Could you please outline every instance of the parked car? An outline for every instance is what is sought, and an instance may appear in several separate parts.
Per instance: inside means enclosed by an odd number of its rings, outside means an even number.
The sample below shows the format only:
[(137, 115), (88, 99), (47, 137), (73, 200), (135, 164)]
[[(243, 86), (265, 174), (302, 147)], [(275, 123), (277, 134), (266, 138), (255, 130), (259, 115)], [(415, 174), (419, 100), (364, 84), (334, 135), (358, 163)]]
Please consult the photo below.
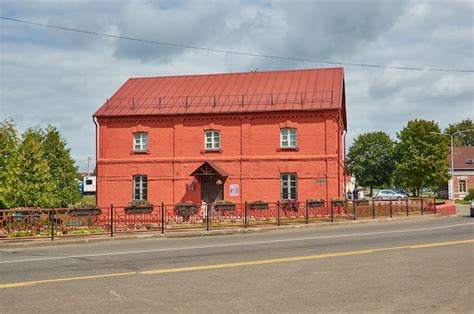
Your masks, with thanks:
[(391, 190), (395, 192), (395, 193), (402, 194), (408, 196), (408, 192), (403, 189), (399, 188), (396, 188)]
[(380, 190), (375, 194), (374, 198), (378, 200), (391, 200), (389, 199), (396, 200), (401, 200), (406, 199), (408, 198), (406, 194), (403, 194), (397, 193), (392, 190), (388, 189), (383, 189), (385, 190)]

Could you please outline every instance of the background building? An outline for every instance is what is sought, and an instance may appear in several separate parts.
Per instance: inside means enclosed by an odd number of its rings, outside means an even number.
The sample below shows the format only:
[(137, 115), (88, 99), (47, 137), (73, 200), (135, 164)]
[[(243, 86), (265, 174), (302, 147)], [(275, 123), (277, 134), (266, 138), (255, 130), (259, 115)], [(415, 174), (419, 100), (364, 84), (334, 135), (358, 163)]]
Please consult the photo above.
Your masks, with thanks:
[[(454, 199), (463, 199), (468, 193), (469, 189), (474, 189), (474, 147), (455, 147), (454, 150), (454, 192)], [(451, 180), (448, 183), (448, 188), (452, 187)], [(451, 163), (451, 156), (449, 156), (449, 160)]]
[(130, 79), (93, 115), (97, 123), (97, 194), (99, 206), (124, 206), (134, 199), (145, 199), (155, 204), (184, 201), (207, 202), (224, 199), (240, 202), (264, 199), (266, 200), (320, 198), (327, 200), (344, 195), (344, 168), (346, 120), (343, 68), (301, 70), (139, 78)]

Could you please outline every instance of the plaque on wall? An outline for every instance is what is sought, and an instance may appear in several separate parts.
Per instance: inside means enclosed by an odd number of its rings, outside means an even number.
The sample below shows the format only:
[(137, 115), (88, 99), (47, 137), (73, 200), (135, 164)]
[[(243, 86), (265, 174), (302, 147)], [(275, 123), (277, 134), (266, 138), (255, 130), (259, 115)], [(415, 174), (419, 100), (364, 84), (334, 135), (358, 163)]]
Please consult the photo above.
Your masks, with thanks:
[(238, 184), (230, 184), (229, 187), (229, 196), (238, 196), (240, 195), (240, 191), (239, 186)]

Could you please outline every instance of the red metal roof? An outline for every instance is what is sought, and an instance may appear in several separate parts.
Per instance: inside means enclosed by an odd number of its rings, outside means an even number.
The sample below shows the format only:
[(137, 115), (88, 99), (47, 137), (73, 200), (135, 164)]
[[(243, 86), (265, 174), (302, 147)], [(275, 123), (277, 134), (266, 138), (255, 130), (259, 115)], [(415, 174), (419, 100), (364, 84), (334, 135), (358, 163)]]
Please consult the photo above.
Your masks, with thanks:
[[(458, 169), (459, 170), (463, 169), (474, 170), (474, 164), (472, 163), (468, 163), (468, 160), (474, 160), (474, 147), (469, 147), (466, 146), (462, 147), (454, 147), (454, 169)], [(451, 157), (449, 154), (449, 163), (451, 163)]]
[(94, 116), (99, 117), (148, 115), (164, 115), (218, 113), (235, 113), (277, 111), (342, 109), (345, 120), (344, 79), (343, 68), (326, 68), (324, 69), (313, 69), (216, 74), (154, 77), (144, 78), (131, 78), (104, 104), (97, 111)]

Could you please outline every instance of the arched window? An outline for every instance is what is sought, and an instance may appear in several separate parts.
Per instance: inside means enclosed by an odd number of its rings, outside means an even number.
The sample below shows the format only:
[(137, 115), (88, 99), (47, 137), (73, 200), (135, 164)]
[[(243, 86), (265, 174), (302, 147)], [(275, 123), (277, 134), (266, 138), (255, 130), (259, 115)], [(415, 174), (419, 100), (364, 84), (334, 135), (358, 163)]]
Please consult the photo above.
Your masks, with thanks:
[(462, 179), (463, 180), (459, 180), (459, 192), (462, 193), (466, 193), (466, 189), (467, 183), (466, 185), (466, 180)]

